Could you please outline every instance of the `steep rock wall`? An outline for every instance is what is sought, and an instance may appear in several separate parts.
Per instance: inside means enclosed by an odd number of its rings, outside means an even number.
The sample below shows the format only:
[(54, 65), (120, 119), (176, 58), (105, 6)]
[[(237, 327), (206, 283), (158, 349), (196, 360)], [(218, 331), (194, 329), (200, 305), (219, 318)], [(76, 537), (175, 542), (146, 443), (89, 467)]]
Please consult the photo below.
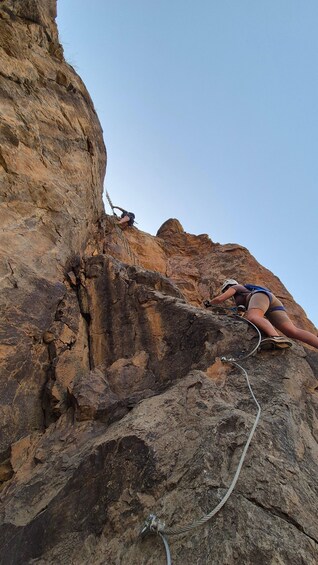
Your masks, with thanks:
[[(218, 245), (205, 236), (188, 235), (177, 220), (166, 221), (155, 238), (134, 228), (122, 232), (111, 217), (103, 216), (101, 193), (105, 156), (100, 127), (84, 85), (63, 59), (54, 21), (56, 6), (54, 0), (6, 0), (0, 4), (1, 90), (6, 111), (2, 117), (1, 173), (3, 184), (1, 210), (3, 237), (1, 241), (2, 275), (1, 370), (0, 563), (79, 564), (125, 563), (158, 565), (164, 562), (164, 548), (156, 536), (141, 540), (138, 535), (146, 515), (153, 511), (171, 527), (190, 523), (215, 506), (229, 486), (256, 412), (243, 376), (239, 369), (221, 363), (220, 356), (244, 354), (255, 346), (257, 336), (245, 322), (230, 316), (225, 308), (206, 312), (201, 303), (228, 276), (267, 284), (283, 299), (295, 320), (304, 327), (313, 327), (280, 281), (239, 245)], [(262, 407), (262, 416), (236, 488), (223, 510), (203, 527), (184, 535), (169, 539), (174, 564), (235, 564), (316, 564), (318, 535), (316, 516), (318, 487), (317, 402), (318, 354), (296, 343), (290, 351), (258, 354), (244, 363)]]
[[(104, 255), (89, 256), (75, 271), (82, 312), (88, 316), (89, 368), (79, 371), (66, 382), (61, 372), (51, 382), (66, 401), (59, 404), (53, 392), (47, 407), (49, 424), (45, 432), (29, 435), (12, 446), (11, 463), (15, 473), (1, 493), (0, 528), (1, 555), (4, 563), (34, 562), (43, 563), (125, 563), (158, 565), (164, 561), (164, 548), (155, 537), (138, 538), (145, 517), (153, 511), (171, 527), (190, 523), (212, 509), (220, 501), (232, 479), (255, 415), (255, 409), (242, 373), (236, 368), (220, 363), (220, 355), (239, 355), (253, 348), (257, 337), (245, 322), (222, 313), (210, 313), (187, 304), (176, 287), (161, 275), (122, 263)], [(235, 491), (221, 513), (203, 527), (181, 536), (169, 538), (173, 563), (260, 564), (276, 563), (311, 564), (316, 563), (318, 535), (316, 517), (318, 454), (317, 444), (318, 384), (303, 348), (296, 345), (286, 353), (262, 353), (243, 362), (262, 408), (262, 416)], [(61, 321), (68, 314), (71, 327), (71, 312), (66, 303), (61, 310)], [(66, 353), (74, 354), (72, 349), (56, 357), (57, 367)], [(312, 359), (317, 367), (317, 353)]]
[(12, 442), (30, 431), (43, 428), (42, 392), (47, 376), (49, 361), (43, 335), (57, 315), (58, 306), (67, 292), (63, 279), (65, 264), (70, 257), (81, 252), (103, 210), (101, 197), (106, 157), (100, 125), (87, 90), (72, 68), (64, 60), (55, 22), (56, 12), (56, 0), (3, 0), (0, 6), (0, 92), (1, 96), (0, 151), (1, 202), (0, 211), (1, 238), (0, 245), (1, 332), (0, 385), (2, 433), (0, 439), (0, 459), (5, 460)]
[(105, 223), (103, 235), (104, 247), (105, 252), (125, 262), (142, 266), (147, 269), (154, 270), (166, 276), (177, 285), (188, 301), (195, 306), (202, 306), (203, 301), (220, 292), (221, 285), (226, 278), (234, 278), (245, 283), (249, 282), (267, 286), (282, 300), (295, 323), (305, 329), (316, 332), (314, 325), (309, 321), (303, 309), (296, 303), (291, 295), (278, 278), (255, 259), (247, 249), (237, 244), (224, 244), (214, 243), (207, 234), (195, 235), (186, 233), (178, 220), (174, 219), (167, 220), (160, 228), (155, 237), (134, 228), (126, 231), (122, 234), (114, 224), (109, 216)]

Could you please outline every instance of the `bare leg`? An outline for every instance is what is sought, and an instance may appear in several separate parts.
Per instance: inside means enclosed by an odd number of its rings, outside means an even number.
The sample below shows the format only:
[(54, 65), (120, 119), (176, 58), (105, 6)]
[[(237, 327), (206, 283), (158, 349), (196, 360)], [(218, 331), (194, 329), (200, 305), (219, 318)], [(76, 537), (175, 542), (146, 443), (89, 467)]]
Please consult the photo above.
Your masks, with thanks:
[(124, 230), (128, 227), (128, 223), (130, 220), (131, 219), (127, 216), (124, 216), (124, 217), (119, 220), (118, 219), (118, 224), (121, 229)]
[(124, 224), (129, 222), (130, 220), (129, 216), (125, 215), (125, 216), (119, 219), (118, 222), (120, 224)]
[(299, 340), (318, 349), (318, 337), (313, 334), (309, 331), (303, 330), (295, 326), (291, 320), (276, 324), (276, 326), (285, 336)]
[[(279, 334), (274, 327), (268, 320), (264, 318), (264, 313), (262, 309), (256, 308), (249, 308), (245, 316), (245, 318), (253, 323), (264, 333), (269, 336), (279, 336)], [(317, 340), (318, 342), (318, 337)]]
[(286, 336), (292, 338), (299, 340), (303, 342), (316, 348), (318, 348), (318, 337), (308, 331), (297, 328), (294, 324), (290, 319), (286, 311), (275, 311), (269, 313), (268, 317), (270, 321), (274, 326), (276, 328)]
[(270, 321), (264, 318), (265, 313), (268, 309), (270, 302), (269, 297), (264, 293), (256, 293), (251, 296), (248, 307), (248, 310), (245, 316), (248, 320), (255, 324), (260, 330), (268, 336), (274, 336), (278, 337), (279, 335), (275, 328)]

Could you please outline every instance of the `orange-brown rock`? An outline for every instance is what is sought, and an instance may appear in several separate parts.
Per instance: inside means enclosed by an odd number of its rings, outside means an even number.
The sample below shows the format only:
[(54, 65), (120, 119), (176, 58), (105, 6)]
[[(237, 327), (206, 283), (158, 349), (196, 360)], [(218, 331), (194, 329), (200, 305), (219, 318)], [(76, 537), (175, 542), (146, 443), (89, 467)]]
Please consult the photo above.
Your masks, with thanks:
[[(68, 293), (68, 284), (63, 283), (65, 266), (70, 257), (79, 253), (85, 247), (95, 225), (103, 210), (101, 195), (105, 164), (105, 152), (101, 129), (90, 98), (81, 80), (64, 60), (55, 22), (56, 0), (3, 0), (0, 6), (0, 86), (1, 90), (0, 157), (1, 198), (0, 213), (1, 237), (0, 248), (1, 330), (0, 383), (0, 419), (1, 423), (0, 452), (4, 458), (12, 442), (29, 432), (44, 428), (42, 397), (50, 363), (45, 336), (53, 321), (58, 319), (58, 306)], [(63, 334), (49, 350), (71, 347), (73, 336)], [(63, 363), (59, 361), (57, 371), (65, 373), (66, 354)], [(62, 402), (58, 391), (52, 391), (58, 402)]]
[(110, 216), (105, 222), (105, 251), (115, 257), (125, 262), (142, 266), (147, 269), (159, 272), (167, 277), (176, 284), (188, 301), (195, 306), (202, 306), (203, 301), (219, 293), (221, 285), (226, 278), (234, 278), (245, 283), (249, 282), (269, 287), (285, 305), (294, 322), (301, 327), (310, 331), (316, 331), (315, 327), (308, 319), (304, 311), (294, 300), (277, 276), (261, 265), (257, 261), (246, 248), (236, 244), (224, 244), (214, 243), (207, 234), (193, 235), (185, 232), (178, 220), (174, 219), (167, 220), (159, 229), (156, 237), (150, 235), (133, 228), (128, 229), (124, 232), (115, 226)]
[[(6, 0), (0, 3), (0, 86), (5, 110), (1, 124), (2, 145), (0, 156), (2, 187), (1, 293), (0, 396), (0, 563), (11, 565), (22, 563), (94, 565), (122, 563), (158, 565), (164, 562), (164, 546), (156, 536), (138, 537), (146, 517), (153, 512), (170, 527), (188, 525), (214, 508), (226, 492), (232, 480), (256, 412), (242, 369), (221, 359), (225, 356), (243, 356), (257, 345), (255, 332), (244, 320), (231, 316), (223, 307), (210, 311), (202, 308), (202, 301), (217, 291), (225, 276), (270, 285), (300, 325), (313, 327), (278, 278), (263, 267), (242, 246), (214, 244), (207, 235), (187, 235), (177, 219), (166, 221), (154, 237), (133, 228), (122, 231), (112, 218), (104, 215), (101, 197), (105, 158), (101, 129), (85, 87), (64, 60), (55, 25), (55, 0)], [(317, 404), (318, 353), (295, 343), (287, 352), (262, 352), (243, 361), (263, 411), (234, 491), (222, 510), (202, 527), (169, 538), (173, 563), (230, 565), (239, 564), (315, 565), (318, 545), (317, 508), (318, 483)]]

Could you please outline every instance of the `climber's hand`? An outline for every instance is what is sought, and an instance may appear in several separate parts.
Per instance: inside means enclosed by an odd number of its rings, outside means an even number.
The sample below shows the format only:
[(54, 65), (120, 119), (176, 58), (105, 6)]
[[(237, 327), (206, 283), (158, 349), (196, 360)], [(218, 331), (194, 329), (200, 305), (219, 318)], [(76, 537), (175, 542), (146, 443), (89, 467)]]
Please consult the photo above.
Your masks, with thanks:
[(209, 300), (205, 300), (203, 303), (203, 306), (204, 304), (205, 308), (210, 308), (208, 307), (212, 306), (210, 301)]

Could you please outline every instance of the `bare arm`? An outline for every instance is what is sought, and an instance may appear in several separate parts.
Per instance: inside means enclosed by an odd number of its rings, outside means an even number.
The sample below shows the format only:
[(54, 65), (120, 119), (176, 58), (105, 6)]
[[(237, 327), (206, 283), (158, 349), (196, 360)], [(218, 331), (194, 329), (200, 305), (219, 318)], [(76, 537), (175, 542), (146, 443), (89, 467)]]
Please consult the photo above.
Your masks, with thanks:
[(231, 287), (223, 293), (217, 296), (210, 301), (211, 304), (214, 305), (219, 304), (234, 296), (236, 289), (232, 287)]

